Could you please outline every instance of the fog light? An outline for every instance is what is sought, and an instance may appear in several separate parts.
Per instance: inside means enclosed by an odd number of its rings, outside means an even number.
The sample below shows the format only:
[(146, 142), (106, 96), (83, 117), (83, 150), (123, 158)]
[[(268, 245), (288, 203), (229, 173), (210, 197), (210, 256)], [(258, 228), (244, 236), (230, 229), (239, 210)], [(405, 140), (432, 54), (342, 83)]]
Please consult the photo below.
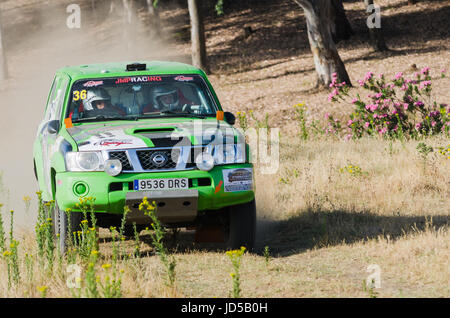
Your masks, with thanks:
[(198, 155), (196, 159), (196, 164), (199, 169), (204, 171), (208, 171), (212, 169), (214, 166), (214, 159), (210, 154), (204, 153), (202, 153)]
[(112, 176), (116, 176), (121, 173), (122, 169), (122, 165), (120, 161), (116, 159), (109, 159), (111, 160), (106, 160), (105, 165), (105, 172)]
[(83, 182), (79, 182), (75, 184), (73, 188), (74, 193), (78, 196), (82, 196), (87, 194), (88, 192), (88, 186)]

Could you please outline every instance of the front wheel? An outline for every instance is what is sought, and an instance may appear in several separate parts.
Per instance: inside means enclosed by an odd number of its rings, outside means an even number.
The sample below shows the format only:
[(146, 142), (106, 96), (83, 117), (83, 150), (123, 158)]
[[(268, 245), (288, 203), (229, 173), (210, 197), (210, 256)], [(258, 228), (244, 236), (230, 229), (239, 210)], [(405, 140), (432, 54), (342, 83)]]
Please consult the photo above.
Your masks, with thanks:
[(59, 208), (57, 202), (54, 210), (55, 212), (54, 221), (55, 227), (54, 225), (55, 234), (59, 234), (57, 241), (58, 241), (61, 254), (65, 254), (67, 250), (69, 239), (69, 235), (72, 236), (74, 232), (79, 231), (82, 219), (82, 213), (78, 212), (71, 212), (68, 214), (64, 211)]
[(229, 219), (226, 236), (227, 238), (226, 242), (227, 248), (234, 249), (238, 249), (243, 246), (247, 248), (250, 252), (254, 247), (256, 232), (256, 207), (255, 200), (250, 201), (250, 202), (230, 207), (229, 208)]

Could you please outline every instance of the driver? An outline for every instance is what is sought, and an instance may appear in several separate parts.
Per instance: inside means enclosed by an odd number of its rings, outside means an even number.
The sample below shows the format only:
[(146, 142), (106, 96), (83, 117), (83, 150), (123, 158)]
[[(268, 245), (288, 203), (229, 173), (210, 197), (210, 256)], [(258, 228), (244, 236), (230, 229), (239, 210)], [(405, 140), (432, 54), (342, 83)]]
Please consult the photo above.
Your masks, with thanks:
[(192, 105), (192, 102), (186, 99), (182, 93), (178, 89), (172, 85), (168, 84), (162, 84), (164, 85), (159, 85), (152, 90), (152, 103), (143, 107), (142, 113), (158, 111), (171, 111), (180, 112), (185, 110), (188, 105)]
[(83, 99), (84, 116), (82, 117), (86, 118), (99, 116), (112, 117), (116, 116), (125, 115), (119, 109), (111, 104), (111, 97), (107, 91), (103, 88), (95, 88), (88, 91), (85, 99)]

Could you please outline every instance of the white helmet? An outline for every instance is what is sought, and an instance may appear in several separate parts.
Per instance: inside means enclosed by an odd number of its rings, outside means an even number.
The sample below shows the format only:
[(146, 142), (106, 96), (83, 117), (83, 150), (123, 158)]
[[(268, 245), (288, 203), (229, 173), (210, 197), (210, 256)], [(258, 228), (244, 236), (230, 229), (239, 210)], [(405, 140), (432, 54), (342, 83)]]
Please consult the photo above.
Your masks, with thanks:
[(95, 109), (97, 108), (94, 108), (93, 102), (98, 101), (110, 101), (111, 97), (107, 91), (103, 88), (94, 88), (88, 91), (85, 99), (83, 99), (83, 104), (84, 110), (90, 111)]
[[(178, 92), (177, 88), (176, 88), (171, 85), (158, 85), (160, 86), (155, 87), (153, 91), (153, 104), (156, 109), (161, 110), (173, 110), (173, 109), (178, 107), (179, 103), (179, 99)], [(172, 98), (171, 102), (169, 102), (165, 101), (165, 96), (172, 96)]]

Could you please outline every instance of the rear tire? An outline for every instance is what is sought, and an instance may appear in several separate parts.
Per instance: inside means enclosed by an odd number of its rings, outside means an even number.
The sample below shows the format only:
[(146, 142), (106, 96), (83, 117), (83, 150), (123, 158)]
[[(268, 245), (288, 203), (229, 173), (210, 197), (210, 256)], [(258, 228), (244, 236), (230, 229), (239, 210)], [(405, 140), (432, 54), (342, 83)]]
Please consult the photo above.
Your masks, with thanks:
[(34, 175), (37, 182), (38, 180), (37, 171), (36, 167), (36, 163), (34, 159), (33, 162), (33, 167)]
[(256, 207), (255, 200), (250, 201), (250, 202), (230, 207), (229, 210), (229, 220), (228, 233), (228, 238), (226, 244), (228, 249), (238, 249), (244, 246), (247, 250), (251, 251), (253, 248), (255, 243), (256, 229)]

